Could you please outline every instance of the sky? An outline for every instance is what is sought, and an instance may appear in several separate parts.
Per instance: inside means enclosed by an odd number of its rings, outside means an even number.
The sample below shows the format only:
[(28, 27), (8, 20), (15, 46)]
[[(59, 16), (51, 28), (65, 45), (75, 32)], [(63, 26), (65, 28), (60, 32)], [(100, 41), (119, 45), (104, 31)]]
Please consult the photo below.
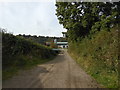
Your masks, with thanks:
[(21, 34), (42, 36), (49, 36), (62, 37), (62, 32), (66, 32), (67, 30), (63, 28), (63, 26), (59, 24), (59, 22), (56, 15), (54, 14), (56, 13), (55, 8), (56, 10), (55, 2), (0, 2), (0, 28), (8, 29), (7, 30), (7, 31), (14, 34), (15, 35)]

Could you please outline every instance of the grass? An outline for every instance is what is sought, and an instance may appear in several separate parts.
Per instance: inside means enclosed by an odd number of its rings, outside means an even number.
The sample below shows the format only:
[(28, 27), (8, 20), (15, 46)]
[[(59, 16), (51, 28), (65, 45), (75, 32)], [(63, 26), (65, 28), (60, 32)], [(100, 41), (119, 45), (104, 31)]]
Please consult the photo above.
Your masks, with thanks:
[(70, 42), (68, 51), (70, 54), (83, 69), (89, 74), (96, 79), (96, 81), (102, 85), (106, 88), (118, 88), (118, 62), (119, 64), (118, 55), (118, 35), (117, 28), (114, 28), (109, 31), (104, 31), (104, 30), (97, 33), (91, 36), (91, 38), (89, 37), (85, 37), (82, 41), (78, 42), (71, 43)]
[(38, 64), (41, 64), (51, 60), (57, 55), (57, 52), (53, 51), (52, 48), (46, 47), (48, 46), (41, 45), (32, 41), (28, 40), (25, 39), (17, 36), (15, 36), (12, 34), (1, 32), (2, 34), (2, 77), (3, 75), (2, 79), (5, 80), (11, 77), (16, 74), (19, 70), (29, 69)]
[(118, 73), (109, 69), (110, 68), (106, 68), (105, 64), (104, 64), (101, 62), (96, 62), (98, 61), (94, 62), (93, 61), (92, 59), (90, 60), (80, 57), (79, 58), (75, 55), (72, 53), (70, 53), (70, 54), (82, 68), (84, 70), (90, 75), (94, 78), (95, 78), (98, 83), (104, 88), (118, 88)]
[(2, 80), (6, 80), (12, 77), (17, 74), (19, 74), (17, 73), (21, 70), (27, 70), (32, 68), (38, 65), (38, 64), (42, 64), (47, 62), (53, 60), (55, 56), (52, 57), (47, 59), (41, 59), (38, 57), (33, 56), (32, 58), (29, 56), (25, 56), (21, 55), (23, 56), (19, 56), (13, 59), (17, 59), (18, 60), (16, 61), (21, 60), (21, 64), (20, 62), (15, 62), (18, 63), (11, 66), (9, 66), (4, 70), (2, 72)]

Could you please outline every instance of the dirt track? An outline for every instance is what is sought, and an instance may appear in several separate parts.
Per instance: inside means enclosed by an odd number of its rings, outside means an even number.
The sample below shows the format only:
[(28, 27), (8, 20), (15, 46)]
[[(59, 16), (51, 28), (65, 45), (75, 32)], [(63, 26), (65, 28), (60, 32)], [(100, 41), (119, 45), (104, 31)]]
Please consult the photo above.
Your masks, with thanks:
[(94, 80), (81, 69), (76, 63), (68, 54), (66, 51), (62, 54), (60, 54), (55, 58), (56, 59), (45, 64), (39, 65), (36, 67), (30, 70), (20, 72), (17, 76), (15, 76), (12, 78), (8, 80), (3, 82), (3, 88), (98, 88), (99, 86), (95, 80)]

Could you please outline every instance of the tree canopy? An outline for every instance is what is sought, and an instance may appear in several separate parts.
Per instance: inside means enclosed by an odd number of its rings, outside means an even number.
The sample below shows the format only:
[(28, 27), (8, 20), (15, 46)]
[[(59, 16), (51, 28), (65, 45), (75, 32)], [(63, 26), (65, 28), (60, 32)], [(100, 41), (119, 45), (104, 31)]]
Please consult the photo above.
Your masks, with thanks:
[(56, 4), (57, 10), (56, 8), (57, 13), (56, 14), (58, 18), (59, 22), (59, 23), (63, 25), (63, 27), (67, 29), (68, 38), (74, 41), (74, 40), (77, 41), (78, 39), (79, 38), (84, 37), (89, 34), (92, 33), (96, 33), (94, 32), (99, 31), (103, 29), (109, 30), (109, 28), (110, 28), (119, 23), (120, 23), (120, 2), (56, 2)]

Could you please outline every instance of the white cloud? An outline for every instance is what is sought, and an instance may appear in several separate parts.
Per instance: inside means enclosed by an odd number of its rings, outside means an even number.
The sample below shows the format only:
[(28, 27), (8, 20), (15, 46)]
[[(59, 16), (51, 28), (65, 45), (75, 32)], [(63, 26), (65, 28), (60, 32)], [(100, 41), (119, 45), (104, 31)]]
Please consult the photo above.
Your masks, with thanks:
[(26, 2), (28, 3), (22, 2), (17, 3), (13, 2), (8, 2), (10, 3), (6, 2), (8, 3), (0, 3), (0, 12), (1, 10), (0, 19), (0, 27), (3, 27), (8, 29), (8, 31), (10, 31), (14, 33), (15, 34), (26, 34), (37, 35), (54, 36), (62, 36), (61, 32), (63, 31), (67, 31), (58, 23), (57, 17), (55, 15), (55, 6), (53, 2)]

